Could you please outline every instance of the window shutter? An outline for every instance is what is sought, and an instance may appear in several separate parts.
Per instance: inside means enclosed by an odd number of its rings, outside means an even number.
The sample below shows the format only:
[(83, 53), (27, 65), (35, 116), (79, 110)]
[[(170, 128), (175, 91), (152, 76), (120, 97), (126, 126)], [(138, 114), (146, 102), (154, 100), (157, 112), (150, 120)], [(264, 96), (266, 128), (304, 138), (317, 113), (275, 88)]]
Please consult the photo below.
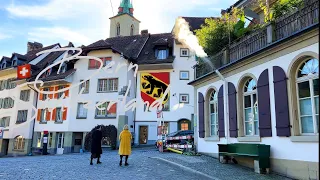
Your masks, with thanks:
[(51, 113), (48, 108), (46, 111), (46, 120), (49, 121), (51, 120)]
[(275, 102), (276, 120), (276, 124), (277, 136), (284, 136), (288, 137), (291, 135), (290, 128), (291, 128), (289, 116), (288, 96), (287, 91), (287, 81), (286, 83), (287, 78), (285, 73), (283, 69), (282, 68), (277, 66), (273, 66), (273, 76), (274, 86)]
[(52, 111), (52, 120), (55, 121), (56, 119), (56, 109), (55, 107)]
[(41, 117), (41, 109), (38, 109), (37, 117), (37, 121), (40, 121)]
[(219, 90), (218, 95), (218, 119), (219, 133), (219, 137), (225, 137), (225, 133), (224, 118), (224, 102), (223, 95), (224, 97), (223, 90), (223, 85), (222, 85)]
[(62, 120), (66, 120), (67, 118), (67, 107), (63, 107), (63, 111)]
[(259, 127), (260, 137), (272, 137), (271, 119), (270, 106), (270, 101), (269, 82), (268, 69), (267, 69), (263, 71), (259, 77), (257, 85), (258, 101), (259, 122)]
[(54, 93), (54, 99), (58, 99), (58, 95), (57, 90), (58, 92), (59, 88), (60, 87), (56, 86), (55, 85), (54, 90), (56, 93)]
[(53, 99), (53, 97), (54, 87), (51, 87), (49, 88), (50, 94), (48, 95), (49, 99)]
[[(69, 89), (65, 91), (65, 98), (68, 97), (69, 97)], [(71, 85), (66, 85), (65, 88), (69, 88), (70, 86)]]
[(237, 108), (236, 95), (236, 91), (235, 87), (232, 83), (228, 82), (228, 92), (229, 110), (229, 125), (230, 137), (238, 137), (237, 119)]
[[(43, 100), (43, 94), (41, 92), (39, 95), (39, 100)], [(40, 88), (40, 91), (43, 91), (43, 88)]]
[(200, 138), (204, 138), (205, 136), (205, 129), (204, 112), (204, 97), (202, 93), (200, 92), (198, 92), (198, 109), (199, 113), (198, 111), (199, 123), (199, 136)]

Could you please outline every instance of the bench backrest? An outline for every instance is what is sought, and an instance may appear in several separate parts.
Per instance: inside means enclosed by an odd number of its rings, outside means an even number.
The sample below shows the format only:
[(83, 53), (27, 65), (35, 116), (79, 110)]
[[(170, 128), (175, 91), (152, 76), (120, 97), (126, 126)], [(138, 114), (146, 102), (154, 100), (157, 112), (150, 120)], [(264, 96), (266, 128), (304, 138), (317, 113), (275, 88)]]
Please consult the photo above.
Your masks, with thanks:
[(256, 155), (262, 157), (270, 157), (270, 145), (260, 144), (253, 144), (239, 143), (236, 143), (232, 144), (227, 144), (228, 148), (227, 148), (229, 153), (234, 153), (249, 154)]

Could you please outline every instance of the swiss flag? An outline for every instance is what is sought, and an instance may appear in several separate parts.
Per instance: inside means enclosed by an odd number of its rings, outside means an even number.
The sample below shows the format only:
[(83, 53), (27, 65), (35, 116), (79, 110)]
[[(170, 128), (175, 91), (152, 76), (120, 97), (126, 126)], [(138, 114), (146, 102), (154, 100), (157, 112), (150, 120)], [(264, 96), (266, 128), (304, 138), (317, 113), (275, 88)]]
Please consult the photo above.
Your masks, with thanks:
[(29, 64), (24, 64), (26, 65), (18, 66), (17, 69), (17, 75), (18, 79), (25, 79), (31, 77), (31, 65)]

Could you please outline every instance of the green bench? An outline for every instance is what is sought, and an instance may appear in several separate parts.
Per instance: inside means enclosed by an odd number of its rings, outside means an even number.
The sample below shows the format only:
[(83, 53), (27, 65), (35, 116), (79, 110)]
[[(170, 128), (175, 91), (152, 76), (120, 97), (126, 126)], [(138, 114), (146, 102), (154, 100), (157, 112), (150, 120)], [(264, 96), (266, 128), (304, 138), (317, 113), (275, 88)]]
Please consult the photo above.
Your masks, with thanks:
[(270, 145), (260, 144), (253, 144), (239, 143), (236, 143), (232, 144), (218, 144), (219, 148), (219, 159), (221, 163), (220, 157), (222, 157), (228, 161), (229, 157), (234, 157), (238, 156), (251, 158), (254, 160), (254, 164), (255, 172), (260, 173), (265, 173), (263, 172), (269, 173), (270, 163)]

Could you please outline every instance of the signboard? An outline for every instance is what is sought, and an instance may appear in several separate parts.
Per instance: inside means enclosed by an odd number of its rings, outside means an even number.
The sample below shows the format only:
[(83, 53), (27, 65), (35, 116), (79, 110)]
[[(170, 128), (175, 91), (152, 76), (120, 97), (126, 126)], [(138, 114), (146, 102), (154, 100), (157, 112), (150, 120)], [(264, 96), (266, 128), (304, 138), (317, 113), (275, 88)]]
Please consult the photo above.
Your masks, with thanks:
[(48, 137), (43, 137), (43, 143), (48, 143)]
[[(170, 83), (170, 73), (168, 72), (162, 72), (160, 73), (141, 73), (140, 81), (140, 85), (141, 97), (144, 102), (149, 102), (150, 106), (154, 101), (162, 98), (166, 90)], [(164, 97), (163, 104), (164, 104), (168, 101), (169, 97), (169, 92), (165, 98)]]

